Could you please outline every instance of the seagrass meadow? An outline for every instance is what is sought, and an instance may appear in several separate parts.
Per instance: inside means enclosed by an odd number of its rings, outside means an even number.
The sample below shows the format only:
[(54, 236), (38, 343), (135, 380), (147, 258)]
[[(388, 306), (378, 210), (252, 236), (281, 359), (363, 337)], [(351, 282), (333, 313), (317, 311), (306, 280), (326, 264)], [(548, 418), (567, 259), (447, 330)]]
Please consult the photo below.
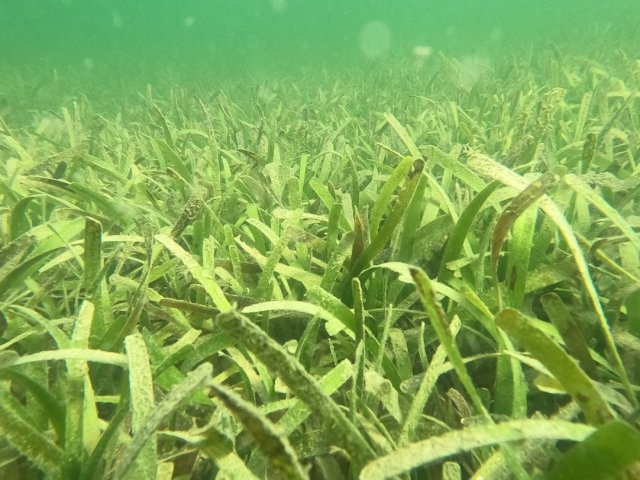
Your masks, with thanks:
[(130, 73), (94, 81), (85, 67), (40, 71), (4, 66), (0, 76), (0, 479), (243, 479), (633, 479), (640, 478), (640, 61), (624, 49), (599, 48), (596, 41), (588, 56), (558, 45), (492, 58), (434, 53), (427, 62), (390, 59), (351, 69), (311, 67), (281, 74), (185, 80), (170, 70), (149, 80)]

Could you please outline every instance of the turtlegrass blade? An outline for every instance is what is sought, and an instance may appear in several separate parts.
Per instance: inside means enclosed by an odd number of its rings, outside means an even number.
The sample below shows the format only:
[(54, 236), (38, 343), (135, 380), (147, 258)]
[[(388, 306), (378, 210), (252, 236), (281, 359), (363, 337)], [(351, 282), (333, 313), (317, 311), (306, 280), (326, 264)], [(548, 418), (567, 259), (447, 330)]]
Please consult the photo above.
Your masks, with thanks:
[(551, 439), (577, 441), (581, 441), (595, 431), (594, 427), (558, 420), (514, 420), (495, 425), (486, 425), (453, 431), (402, 447), (367, 464), (360, 476), (360, 480), (385, 480), (408, 472), (417, 467), (438, 461), (462, 452), (468, 452), (478, 448), (497, 445), (509, 442), (538, 439)]
[(91, 349), (63, 348), (64, 349), (42, 351), (37, 353), (23, 356), (13, 362), (13, 365), (21, 365), (35, 362), (57, 360), (81, 360), (98, 363), (115, 365), (117, 366), (126, 367), (127, 363), (124, 355), (100, 350)]
[(216, 307), (221, 311), (225, 311), (230, 309), (231, 305), (224, 295), (221, 289), (209, 272), (202, 267), (196, 260), (170, 237), (163, 234), (159, 234), (154, 237), (161, 244), (183, 263), (196, 280), (198, 280), (213, 301)]
[(607, 423), (595, 431), (579, 444), (574, 446), (557, 461), (544, 480), (573, 480), (589, 478), (591, 480), (606, 480), (614, 478), (637, 478), (640, 459), (640, 432), (625, 422), (618, 420)]
[(213, 392), (225, 405), (243, 425), (256, 441), (258, 447), (270, 462), (271, 466), (287, 479), (300, 480), (307, 479), (308, 476), (298, 461), (291, 445), (285, 436), (279, 432), (275, 426), (253, 405), (247, 402), (224, 386), (211, 382), (209, 386)]
[[(11, 210), (9, 225), (9, 240), (14, 241), (20, 237), (23, 233), (27, 232), (30, 226), (28, 208), (33, 200), (39, 197), (35, 195), (22, 198), (15, 204)], [(3, 255), (0, 251), (0, 257)]]
[[(441, 368), (446, 359), (446, 350), (442, 342), (436, 350), (427, 369), (424, 374), (418, 390), (413, 397), (411, 404), (405, 418), (398, 440), (398, 445), (402, 446), (408, 443), (415, 429), (419, 422), (419, 419), (441, 373)], [(454, 340), (461, 327), (461, 323), (458, 317), (455, 317), (450, 324), (449, 329), (452, 340)]]
[(593, 425), (601, 425), (615, 417), (609, 406), (590, 379), (572, 358), (568, 356), (560, 346), (540, 330), (535, 327), (517, 310), (505, 309), (496, 315), (496, 323), (521, 344), (557, 378), (567, 391), (581, 407), (588, 422)]
[(220, 431), (215, 424), (209, 424), (198, 436), (188, 435), (181, 435), (181, 438), (185, 440), (190, 444), (196, 446), (200, 452), (214, 461), (219, 469), (218, 476), (224, 479), (233, 480), (258, 480), (258, 477), (248, 468), (244, 462), (235, 451), (231, 439)]
[(564, 341), (570, 354), (581, 363), (579, 364), (585, 372), (593, 378), (596, 373), (596, 365), (589, 351), (589, 348), (580, 330), (571, 317), (571, 314), (558, 294), (552, 292), (544, 295), (540, 299), (543, 307), (549, 318), (558, 330)]
[[(69, 478), (77, 478), (80, 474), (86, 442), (92, 450), (99, 436), (97, 412), (86, 359), (67, 359), (66, 398), (65, 441), (63, 474)], [(88, 349), (89, 339), (95, 306), (90, 301), (84, 301), (78, 314), (71, 339), (71, 344), (78, 349)], [(91, 437), (86, 439), (85, 433)]]
[(442, 256), (437, 278), (439, 282), (444, 282), (450, 278), (453, 273), (447, 269), (447, 264), (460, 256), (465, 239), (470, 231), (482, 207), (490, 196), (500, 184), (497, 182), (493, 182), (478, 193), (464, 210), (457, 221), (453, 231), (450, 236)]
[(341, 216), (341, 205), (338, 203), (334, 203), (329, 211), (326, 238), (326, 252), (327, 258), (331, 258), (334, 254), (334, 250), (338, 244), (339, 225)]
[(422, 154), (409, 134), (406, 130), (398, 120), (392, 113), (388, 112), (384, 114), (384, 118), (393, 129), (405, 145), (409, 151), (413, 159), (418, 159), (422, 157)]
[(72, 195), (77, 198), (77, 201), (82, 202), (93, 203), (107, 218), (122, 219), (127, 219), (133, 212), (124, 205), (117, 202), (113, 197), (91, 189), (83, 184), (75, 182), (69, 183), (69, 190)]
[(355, 353), (354, 362), (355, 368), (352, 389), (351, 409), (354, 420), (356, 416), (358, 399), (363, 398), (365, 387), (365, 375), (366, 349), (366, 336), (365, 311), (364, 307), (362, 286), (358, 278), (352, 279), (352, 295), (354, 300), (355, 338)]
[(337, 278), (340, 272), (342, 265), (350, 254), (353, 241), (353, 234), (346, 234), (341, 239), (334, 249), (333, 249), (323, 276), (320, 285), (325, 291), (332, 291)]
[(242, 290), (244, 290), (244, 278), (241, 265), (241, 256), (234, 239), (232, 227), (229, 225), (224, 225), (223, 230), (226, 246), (235, 280), (237, 281)]
[(588, 133), (583, 145), (582, 153), (580, 161), (580, 173), (587, 173), (589, 170), (597, 148), (599, 140), (597, 135), (594, 132)]
[(128, 415), (130, 403), (128, 398), (125, 393), (120, 398), (115, 414), (111, 417), (108, 425), (104, 431), (99, 441), (89, 457), (83, 464), (83, 470), (79, 480), (93, 480), (97, 477), (97, 472), (106, 452), (111, 445), (117, 442), (121, 424)]
[(316, 351), (318, 337), (322, 323), (321, 319), (318, 317), (311, 317), (298, 341), (295, 356), (308, 371), (311, 367)]
[(585, 198), (606, 216), (629, 240), (636, 250), (640, 251), (640, 236), (634, 231), (626, 220), (622, 216), (619, 211), (614, 208), (600, 195), (595, 192), (577, 176), (572, 174), (568, 174), (563, 177), (563, 181), (573, 189), (577, 193)]
[(552, 173), (547, 173), (531, 183), (515, 197), (511, 201), (500, 216), (495, 226), (491, 244), (491, 258), (494, 271), (497, 267), (498, 257), (503, 244), (509, 231), (515, 222), (524, 212), (528, 208), (553, 187), (557, 181), (556, 177)]
[(102, 226), (100, 222), (89, 217), (85, 220), (84, 255), (84, 259), (83, 286), (86, 292), (87, 298), (91, 300), (95, 307), (93, 322), (93, 328), (94, 332), (103, 331), (103, 323), (102, 300), (100, 294), (101, 290), (99, 282), (102, 265)]
[(1, 138), (2, 138), (4, 144), (14, 151), (26, 165), (34, 165), (35, 163), (33, 159), (25, 147), (22, 146), (19, 141), (12, 136), (7, 134), (3, 134)]
[[(334, 335), (341, 331), (346, 327), (345, 333), (351, 338), (355, 339), (356, 321), (354, 313), (343, 303), (337, 298), (321, 288), (313, 286), (308, 288), (308, 300), (314, 305), (320, 306), (332, 314), (341, 323), (333, 322), (327, 322), (325, 328), (330, 335)], [(384, 348), (380, 346), (376, 338), (370, 335), (365, 335), (366, 350), (376, 357), (381, 356), (382, 366), (387, 377), (394, 385), (399, 385), (401, 380), (396, 366), (385, 353)]]
[(38, 402), (46, 414), (56, 434), (60, 438), (64, 438), (64, 434), (65, 412), (62, 403), (51, 394), (48, 390), (35, 380), (25, 374), (5, 368), (13, 363), (12, 358), (5, 359), (5, 356), (14, 357), (18, 355), (5, 355), (10, 352), (1, 352), (0, 357), (0, 368), (2, 377), (8, 377), (13, 382), (28, 391)]
[(258, 282), (254, 295), (257, 298), (269, 298), (270, 285), (276, 280), (273, 276), (274, 271), (280, 260), (286, 247), (288, 240), (287, 232), (286, 232), (277, 239), (272, 248), (263, 267), (263, 271), (260, 276)]
[(352, 312), (345, 306), (341, 304), (344, 308), (339, 310), (333, 309), (329, 306), (320, 304), (300, 301), (283, 300), (281, 301), (273, 301), (257, 303), (246, 307), (241, 312), (246, 314), (273, 311), (288, 311), (302, 313), (318, 317), (326, 321), (330, 324), (332, 329), (341, 329), (346, 327), (353, 331), (355, 327), (355, 321)]
[[(535, 465), (540, 466), (541, 469), (545, 469), (549, 462), (557, 457), (557, 439), (531, 439), (518, 446), (517, 453), (523, 465), (533, 466)], [(474, 473), (470, 480), (481, 480), (485, 479), (500, 480), (509, 480), (511, 477), (511, 473), (505, 464), (504, 451), (498, 450), (491, 454), (488, 458), (485, 457), (482, 464)], [(575, 402), (569, 402), (554, 413), (548, 420), (574, 421), (580, 412), (579, 408)], [(535, 413), (532, 419), (543, 419), (542, 415)]]
[[(85, 221), (84, 254), (84, 265), (83, 280), (85, 289), (92, 287), (102, 267), (102, 225), (97, 220), (87, 217)], [(93, 292), (87, 292), (90, 294)]]
[(532, 246), (534, 237), (537, 214), (537, 209), (527, 209), (518, 218), (513, 225), (507, 267), (506, 283), (509, 290), (509, 305), (514, 308), (521, 308), (525, 298), (525, 292), (529, 270)]
[(290, 390), (309, 406), (312, 411), (330, 427), (327, 432), (335, 444), (340, 445), (352, 456), (356, 468), (374, 457), (373, 451), (356, 427), (344, 414), (338, 405), (324, 393), (318, 383), (295, 358), (288, 354), (277, 342), (272, 339), (246, 317), (234, 311), (217, 315), (215, 323), (225, 330), (255, 354), (264, 364), (281, 377)]
[[(154, 338), (151, 332), (144, 328), (142, 333), (153, 369), (154, 385), (167, 390), (172, 390), (185, 381), (186, 375), (174, 365), (170, 357), (163, 351)], [(191, 398), (194, 403), (205, 405), (211, 405), (211, 400), (202, 392), (196, 391)]]
[(351, 258), (350, 263), (352, 267), (359, 259), (362, 255), (366, 247), (366, 242), (367, 236), (365, 232), (365, 227), (358, 211), (356, 210), (354, 214), (353, 243), (351, 251)]
[[(144, 428), (146, 418), (150, 415), (155, 405), (151, 367), (146, 345), (141, 334), (137, 333), (124, 338), (128, 364), (130, 397), (132, 420), (132, 431), (134, 435)], [(135, 475), (144, 480), (151, 480), (155, 479), (158, 466), (158, 461), (156, 453), (157, 447), (156, 434), (152, 433), (139, 454), (135, 467)]]
[(134, 331), (138, 323), (147, 303), (147, 294), (150, 290), (147, 288), (149, 276), (145, 274), (144, 277), (136, 290), (125, 322), (113, 322), (111, 326), (103, 336), (101, 342), (101, 346), (109, 351), (119, 349), (127, 335)]
[[(353, 365), (347, 360), (343, 360), (319, 380), (320, 387), (325, 395), (329, 396), (336, 392), (344, 383), (353, 378)], [(295, 401), (279, 420), (277, 424), (281, 432), (287, 436), (291, 435), (303, 422), (309, 415), (312, 412), (307, 404), (299, 399), (295, 399)]]
[(486, 420), (491, 421), (489, 414), (480, 397), (466, 368), (461, 354), (455, 343), (448, 321), (440, 303), (437, 299), (430, 280), (424, 272), (420, 269), (415, 267), (411, 267), (410, 272), (417, 289), (425, 310), (428, 315), (440, 342), (443, 346), (447, 355), (467, 393), (471, 399), (478, 414), (482, 415)]
[[(427, 200), (426, 193), (428, 184), (434, 179), (429, 175), (421, 175), (414, 194), (407, 209), (401, 228), (402, 234), (396, 240), (395, 245), (393, 245), (394, 255), (399, 261), (406, 262), (412, 261), (416, 255), (415, 248), (420, 239), (418, 234), (421, 224)], [(424, 162), (420, 160), (412, 164), (421, 166)]]
[(627, 309), (628, 315), (628, 327), (629, 333), (633, 334), (635, 337), (640, 339), (640, 287), (637, 289), (626, 298), (625, 303)]
[(331, 193), (325, 184), (316, 178), (312, 178), (309, 182), (309, 185), (314, 192), (322, 202), (328, 210), (331, 210), (334, 203), (334, 199)]
[(408, 174), (411, 168), (414, 159), (410, 157), (404, 157), (392, 172), (387, 180), (378, 193), (374, 204), (371, 210), (369, 225), (372, 237), (377, 234), (380, 223), (385, 212), (391, 201), (392, 194), (402, 181)]
[(213, 368), (211, 364), (206, 363), (201, 365), (195, 370), (189, 373), (185, 379), (173, 388), (170, 392), (150, 413), (146, 419), (142, 422), (142, 426), (134, 436), (130, 444), (123, 453), (122, 458), (117, 465), (113, 480), (120, 480), (124, 479), (140, 453), (147, 443), (147, 442), (165, 419), (171, 415), (185, 399), (189, 397), (211, 379)]
[(401, 380), (403, 381), (412, 376), (412, 363), (404, 331), (397, 328), (392, 328), (389, 332), (389, 341)]
[[(0, 281), (0, 292), (5, 294), (16, 287), (24, 287), (29, 282), (28, 278), (31, 275), (45, 264), (50, 253), (43, 253), (36, 256), (31, 256), (21, 263), (14, 269), (8, 273), (6, 277)], [(37, 317), (44, 318), (33, 310), (16, 304), (11, 304), (6, 308), (14, 309), (20, 312), (20, 314), (37, 323), (41, 322), (32, 317)], [(50, 333), (57, 328), (55, 325), (48, 326), (46, 319), (44, 329)], [(23, 314), (28, 311), (29, 313)]]
[(24, 235), (17, 238), (0, 250), (0, 283), (14, 275), (14, 271), (21, 263), (21, 262), (28, 252), (37, 242), (37, 238), (32, 235)]
[[(408, 177), (404, 187), (399, 193), (391, 212), (383, 225), (372, 239), (370, 244), (352, 267), (348, 279), (352, 278), (360, 274), (370, 261), (384, 249), (384, 247), (391, 238), (395, 230), (405, 215), (418, 185), (424, 164), (422, 161), (417, 168), (412, 171), (412, 175)], [(347, 291), (344, 287), (341, 291)]]
[(157, 138), (155, 142), (160, 153), (168, 166), (175, 170), (186, 184), (190, 184), (193, 180), (191, 171), (179, 155), (173, 149), (169, 143)]
[(0, 385), (0, 434), (5, 439), (40, 470), (47, 473), (52, 479), (62, 479), (61, 465), (63, 465), (64, 451), (54, 443), (27, 420), (25, 415), (20, 412), (23, 408), (8, 389)]
[(353, 311), (337, 298), (330, 293), (319, 287), (312, 286), (308, 288), (307, 296), (309, 301), (313, 304), (321, 307), (331, 313), (343, 325), (328, 323), (326, 327), (331, 334), (334, 334), (346, 327), (348, 329), (347, 334), (353, 337), (356, 330), (356, 321)]
[[(289, 437), (295, 430), (299, 428), (312, 412), (310, 408), (304, 402), (299, 399), (292, 399), (289, 407), (276, 424), (280, 434)], [(348, 381), (353, 379), (354, 370), (352, 364), (348, 360), (344, 360), (319, 379), (319, 383), (324, 393), (329, 397), (333, 394)], [(265, 463), (265, 459), (261, 452), (255, 452), (249, 461), (249, 465), (253, 467), (257, 465), (261, 465)], [(268, 406), (264, 406), (261, 410), (268, 411)]]
[[(434, 146), (429, 146), (425, 151), (425, 158), (430, 162), (432, 162), (438, 165), (447, 171), (451, 172), (454, 176), (460, 179), (475, 191), (479, 192), (483, 190), (486, 186), (482, 179), (466, 165), (458, 160), (458, 155), (444, 152)], [(459, 153), (454, 151), (453, 153)]]
[[(286, 277), (291, 278), (300, 282), (306, 286), (315, 285), (320, 285), (321, 279), (317, 275), (307, 270), (291, 266), (281, 263), (277, 263), (273, 270), (278, 273)], [(268, 258), (264, 256), (254, 248), (253, 248), (238, 238), (235, 239), (237, 244), (255, 260), (260, 266), (264, 268), (268, 262)], [(221, 308), (221, 311), (226, 310)]]

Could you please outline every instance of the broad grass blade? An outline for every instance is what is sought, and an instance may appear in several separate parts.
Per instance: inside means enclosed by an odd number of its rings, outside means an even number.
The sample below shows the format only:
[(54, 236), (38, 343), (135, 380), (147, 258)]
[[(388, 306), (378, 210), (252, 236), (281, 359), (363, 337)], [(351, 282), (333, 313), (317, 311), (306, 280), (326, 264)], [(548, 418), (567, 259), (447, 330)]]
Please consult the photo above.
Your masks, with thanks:
[(607, 423), (591, 434), (579, 444), (574, 446), (559, 459), (544, 480), (577, 480), (581, 479), (600, 480), (608, 480), (614, 478), (637, 478), (638, 470), (640, 463), (640, 431), (625, 422), (618, 420)]
[(510, 309), (505, 309), (496, 316), (496, 323), (523, 346), (555, 376), (562, 384), (567, 391), (581, 407), (588, 422), (594, 425), (601, 425), (614, 418), (613, 413), (590, 379), (572, 358), (567, 355), (561, 347), (540, 330), (530, 324), (524, 316), (516, 310)]
[(507, 442), (538, 439), (549, 439), (581, 441), (594, 432), (594, 427), (558, 420), (514, 420), (495, 425), (488, 425), (467, 428), (450, 432), (402, 447), (367, 464), (360, 476), (360, 480), (385, 480), (409, 472), (413, 469), (463, 452), (469, 452), (481, 447), (500, 445)]
[[(125, 338), (125, 346), (127, 354), (132, 421), (132, 430), (134, 435), (144, 428), (147, 417), (153, 412), (155, 405), (151, 367), (145, 343), (141, 335), (137, 333)], [(140, 453), (136, 462), (135, 475), (143, 480), (154, 480), (156, 476), (158, 461), (156, 453), (157, 445), (156, 434), (152, 433)]]
[(300, 464), (291, 445), (285, 436), (253, 405), (247, 402), (227, 388), (212, 382), (209, 386), (215, 394), (244, 426), (246, 430), (250, 433), (256, 442), (258, 447), (270, 462), (271, 466), (286, 478), (294, 480), (303, 480), (309, 477)]
[(210, 363), (205, 363), (200, 366), (194, 371), (189, 373), (185, 379), (179, 384), (174, 387), (171, 391), (156, 407), (149, 415), (133, 438), (130, 445), (125, 450), (114, 475), (114, 480), (123, 480), (149, 439), (159, 427), (163, 421), (174, 412), (183, 401), (189, 397), (211, 379), (213, 369)]
[(335, 443), (342, 446), (351, 454), (356, 465), (360, 465), (374, 457), (373, 451), (356, 427), (344, 414), (338, 405), (324, 393), (317, 381), (301, 366), (297, 360), (286, 352), (279, 344), (269, 337), (257, 326), (244, 316), (236, 312), (222, 313), (216, 317), (216, 324), (223, 328), (255, 354), (264, 364), (281, 377), (290, 390), (309, 406), (312, 411), (327, 425), (332, 427), (327, 432)]
[(202, 285), (213, 301), (216, 307), (221, 311), (225, 311), (230, 309), (231, 305), (224, 295), (219, 286), (209, 272), (204, 269), (195, 259), (171, 238), (163, 234), (158, 234), (154, 238), (176, 257), (180, 260), (193, 276)]

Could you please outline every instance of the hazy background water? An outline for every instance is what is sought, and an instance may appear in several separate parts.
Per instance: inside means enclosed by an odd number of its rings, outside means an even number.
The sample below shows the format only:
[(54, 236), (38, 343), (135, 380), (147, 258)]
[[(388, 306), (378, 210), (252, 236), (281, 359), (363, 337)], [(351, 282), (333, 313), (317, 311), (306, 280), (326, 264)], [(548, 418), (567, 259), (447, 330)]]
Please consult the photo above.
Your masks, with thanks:
[(14, 65), (54, 67), (76, 65), (87, 69), (140, 68), (175, 67), (187, 72), (207, 68), (221, 72), (290, 70), (302, 65), (353, 65), (393, 58), (413, 57), (440, 51), (450, 55), (478, 54), (498, 55), (510, 50), (547, 47), (552, 43), (586, 54), (593, 48), (622, 48), (637, 55), (640, 0), (266, 0), (0, 0), (0, 62)]

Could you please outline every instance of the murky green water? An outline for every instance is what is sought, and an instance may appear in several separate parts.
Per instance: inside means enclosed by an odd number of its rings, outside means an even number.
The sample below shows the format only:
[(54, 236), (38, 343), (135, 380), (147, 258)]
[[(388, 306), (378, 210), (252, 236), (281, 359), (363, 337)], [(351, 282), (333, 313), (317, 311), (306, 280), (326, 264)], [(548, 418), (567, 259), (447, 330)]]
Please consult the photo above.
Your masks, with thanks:
[(300, 65), (348, 65), (401, 57), (424, 61), (432, 54), (442, 51), (447, 54), (477, 53), (499, 55), (510, 49), (545, 48), (551, 42), (585, 53), (604, 42), (613, 50), (621, 47), (631, 52), (637, 51), (640, 4), (637, 0), (586, 1), (582, 0), (421, 0), (115, 0), (3, 0), (0, 4), (0, 42), (5, 63), (53, 67), (72, 64), (86, 68), (142, 66), (152, 71), (158, 66), (200, 71), (202, 67), (220, 71), (239, 70), (254, 71), (289, 70)]

